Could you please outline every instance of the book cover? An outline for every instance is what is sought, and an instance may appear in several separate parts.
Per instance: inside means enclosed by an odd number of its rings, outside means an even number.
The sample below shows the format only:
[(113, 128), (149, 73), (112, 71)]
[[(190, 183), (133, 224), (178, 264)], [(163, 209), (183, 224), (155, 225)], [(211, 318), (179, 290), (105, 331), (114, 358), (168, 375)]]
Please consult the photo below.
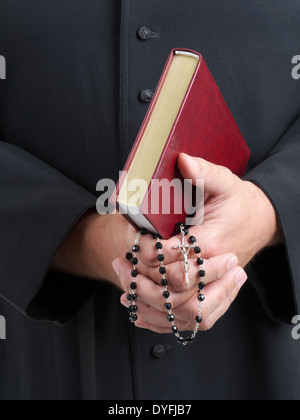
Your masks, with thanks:
[[(157, 103), (175, 54), (194, 54), (198, 56), (199, 60), (195, 71), (166, 142), (143, 201), (140, 206), (138, 217), (131, 217), (130, 212), (124, 216), (137, 228), (146, 227), (149, 231), (157, 232), (165, 239), (170, 238), (175, 232), (175, 227), (178, 222), (185, 221), (187, 215), (183, 204), (179, 215), (177, 202), (184, 203), (182, 188), (172, 188), (171, 208), (169, 214), (162, 214), (162, 203), (158, 204), (159, 211), (151, 212), (151, 199), (153, 180), (167, 180), (182, 179), (177, 166), (177, 160), (180, 153), (185, 153), (189, 155), (202, 158), (215, 164), (225, 166), (238, 176), (243, 176), (250, 157), (250, 151), (213, 78), (201, 54), (191, 50), (177, 48), (172, 51), (167, 62), (152, 101), (124, 169), (124, 173), (129, 170), (138, 149), (142, 141), (146, 129)], [(111, 201), (119, 210), (118, 195), (124, 181), (122, 176), (112, 197)]]

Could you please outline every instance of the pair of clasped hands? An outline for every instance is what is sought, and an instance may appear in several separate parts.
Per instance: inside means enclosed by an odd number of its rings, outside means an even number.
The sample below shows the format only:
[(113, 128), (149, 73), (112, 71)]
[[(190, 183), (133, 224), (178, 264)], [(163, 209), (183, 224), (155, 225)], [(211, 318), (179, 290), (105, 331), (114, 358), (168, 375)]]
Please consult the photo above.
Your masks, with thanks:
[[(204, 221), (201, 225), (190, 228), (190, 234), (196, 237), (204, 260), (205, 279), (206, 287), (202, 315), (203, 321), (200, 326), (201, 331), (210, 330), (214, 325), (227, 311), (238, 295), (240, 290), (247, 280), (247, 273), (243, 270), (256, 254), (267, 247), (279, 244), (282, 240), (274, 208), (264, 192), (253, 183), (241, 180), (226, 168), (214, 165), (202, 159), (180, 154), (177, 164), (183, 177), (191, 180), (196, 185), (196, 179), (204, 180), (205, 190)], [(137, 232), (121, 215), (108, 215), (102, 216), (90, 212), (77, 224), (61, 248), (54, 262), (55, 269), (74, 273), (91, 278), (112, 283), (124, 292), (120, 301), (126, 308), (130, 305), (126, 297), (130, 289), (132, 264), (124, 258), (127, 251), (131, 249), (136, 240)], [(138, 314), (137, 327), (160, 333), (170, 333), (170, 325), (165, 307), (165, 300), (162, 295), (161, 277), (153, 235), (141, 236), (138, 269), (139, 274), (136, 280), (138, 284)], [(196, 254), (189, 252), (190, 266), (189, 275), (190, 285), (186, 284), (183, 262), (183, 255), (172, 247), (181, 244), (181, 234), (166, 241), (162, 240), (165, 267), (167, 271), (168, 288), (176, 325), (180, 331), (190, 331), (194, 329), (199, 307), (197, 297), (199, 278), (199, 267), (196, 263)]]

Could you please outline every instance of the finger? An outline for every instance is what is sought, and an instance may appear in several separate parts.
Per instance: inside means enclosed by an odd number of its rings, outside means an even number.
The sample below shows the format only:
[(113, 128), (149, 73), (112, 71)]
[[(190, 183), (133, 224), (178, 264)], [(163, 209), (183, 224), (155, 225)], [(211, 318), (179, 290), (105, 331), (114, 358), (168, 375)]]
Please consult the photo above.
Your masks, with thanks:
[[(149, 305), (160, 311), (164, 311), (165, 309), (166, 298), (163, 294), (164, 290), (161, 285), (157, 284), (150, 279), (141, 274), (134, 278), (132, 278), (131, 273), (132, 268), (130, 263), (123, 259), (116, 259), (113, 263), (115, 269), (119, 276), (120, 282), (124, 291), (131, 294), (131, 284), (132, 282), (136, 283), (136, 288), (137, 300)], [(192, 289), (182, 293), (174, 292), (170, 293), (168, 300), (174, 308), (181, 305), (191, 297), (196, 291), (196, 289)]]
[[(168, 312), (158, 311), (149, 305), (139, 302), (138, 307), (138, 321), (136, 322), (136, 326), (146, 328), (156, 332), (171, 332), (171, 326), (174, 325), (181, 331), (191, 331), (195, 326), (195, 319), (199, 310), (199, 304), (195, 295), (180, 308), (174, 310), (173, 313), (174, 318), (168, 319)], [(224, 297), (224, 300), (219, 304), (220, 297), (215, 301), (217, 302), (211, 301), (203, 312), (204, 321), (201, 325), (199, 329), (203, 331), (211, 329), (214, 325), (227, 311), (239, 293), (241, 286), (241, 281), (240, 272), (238, 273), (239, 280), (235, 280), (233, 291), (228, 292), (228, 296)], [(127, 307), (125, 296), (123, 296), (121, 300), (122, 304)], [(227, 289), (222, 291), (222, 297), (226, 295)], [(209, 298), (211, 293), (207, 293)], [(214, 310), (216, 306), (218, 308)]]
[[(207, 331), (213, 328), (213, 327), (221, 317), (225, 315), (228, 310), (237, 297), (240, 291), (243, 286), (244, 282), (237, 284), (231, 293), (225, 300), (221, 306), (206, 319), (200, 324), (199, 331)], [(136, 323), (137, 328), (146, 329), (153, 332), (161, 334), (170, 334), (170, 328), (166, 326), (162, 326), (155, 324), (140, 317)], [(175, 318), (175, 324), (179, 324), (178, 318)], [(178, 327), (180, 331), (186, 331), (186, 329)], [(191, 329), (191, 327), (188, 327), (187, 330)], [(197, 313), (195, 310), (193, 314)]]
[[(189, 299), (183, 304), (177, 307), (173, 304), (173, 314), (176, 319), (168, 319), (168, 312), (164, 305), (165, 300), (154, 302), (155, 306), (148, 303), (145, 304), (142, 300), (138, 299), (138, 322), (137, 326), (141, 326), (143, 322), (144, 328), (157, 332), (167, 332), (168, 327), (170, 332), (171, 325), (176, 325), (180, 331), (188, 331), (194, 328), (195, 319), (199, 311), (199, 301), (196, 299), (197, 293), (193, 292)], [(207, 286), (205, 293), (206, 298), (202, 313), (204, 322), (200, 325), (200, 330), (208, 330), (215, 324), (220, 317), (224, 315), (238, 294), (241, 288), (247, 279), (247, 275), (240, 267), (236, 267), (229, 272), (220, 280), (214, 282)], [(122, 295), (121, 301), (124, 306), (128, 307), (130, 305), (126, 301), (126, 295)], [(149, 285), (156, 286), (150, 280), (144, 283)], [(139, 276), (141, 281), (144, 276)], [(173, 297), (177, 294), (172, 293)], [(143, 282), (140, 282), (141, 287)], [(149, 295), (153, 294), (150, 291)], [(172, 301), (170, 296), (169, 301)]]
[[(138, 321), (135, 323), (137, 327), (142, 323), (149, 325), (152, 325), (158, 328), (163, 329), (168, 333), (172, 333), (172, 318), (169, 319), (169, 313), (165, 309), (165, 312), (159, 311), (154, 308), (139, 301), (137, 307), (138, 305)], [(189, 329), (189, 327), (194, 328), (194, 325), (191, 324), (191, 320), (186, 321), (182, 321), (178, 320), (177, 326), (180, 330), (184, 331)], [(128, 308), (128, 304), (124, 296), (121, 299), (122, 305)]]
[(151, 234), (148, 234), (141, 238), (140, 243), (139, 257), (141, 262), (145, 265), (149, 267), (160, 267), (160, 262), (158, 259), (159, 252), (164, 255), (164, 259), (165, 265), (175, 261), (179, 259), (183, 261), (183, 257), (182, 253), (174, 249), (175, 246), (179, 246), (181, 244), (181, 240), (179, 236), (175, 236), (170, 239), (166, 241), (161, 239), (155, 240)]
[[(182, 240), (181, 235), (174, 236), (168, 240), (159, 239), (159, 240), (154, 239), (152, 234), (141, 235), (139, 239), (139, 250), (136, 254), (136, 256), (140, 262), (149, 267), (160, 267), (160, 262), (157, 255), (164, 254), (164, 264), (170, 264), (177, 261), (183, 261), (184, 257), (183, 254), (178, 247), (182, 244)], [(200, 250), (205, 257), (210, 257), (216, 254), (211, 244), (218, 243), (218, 237), (217, 232), (213, 238), (211, 234), (211, 229), (207, 230), (205, 223), (200, 226), (195, 226), (189, 229), (190, 235), (196, 237)], [(128, 253), (133, 255), (134, 253), (132, 249), (137, 238), (138, 233), (132, 229), (130, 229), (127, 236), (128, 246)], [(186, 236), (186, 243), (191, 246), (188, 256), (189, 259), (197, 259), (198, 255), (194, 250), (195, 244), (189, 242), (189, 236)]]
[[(138, 252), (136, 252), (136, 257), (145, 265), (151, 267), (160, 267), (160, 261), (158, 261), (158, 256), (159, 252), (156, 246), (158, 241), (159, 241), (163, 255), (164, 255), (166, 263), (172, 262), (179, 258), (179, 259), (183, 259), (182, 253), (178, 252), (174, 252), (173, 247), (181, 244), (180, 238), (175, 236), (168, 241), (162, 240), (158, 240), (154, 239), (153, 235), (148, 233), (149, 234), (140, 235), (138, 243)], [(133, 230), (129, 228), (127, 236), (128, 255), (134, 255), (133, 247), (136, 243), (137, 238), (139, 233)]]
[[(148, 234), (140, 238), (139, 246), (138, 259), (145, 265), (149, 267), (160, 267), (160, 262), (158, 259), (159, 254), (163, 254), (164, 258), (164, 264), (166, 265), (178, 261), (183, 261), (184, 257), (179, 247), (182, 243), (182, 239), (181, 235), (174, 236), (168, 240), (154, 240), (152, 235)], [(187, 251), (188, 260), (196, 260), (199, 256), (199, 248), (202, 255), (207, 258), (216, 255), (213, 245), (214, 244), (219, 242), (218, 234), (216, 233), (212, 238), (211, 229), (207, 229), (205, 223), (200, 226), (195, 226), (189, 229), (190, 235), (196, 237), (197, 243), (191, 243), (187, 234), (186, 239), (186, 244), (191, 245), (191, 249)]]
[[(166, 270), (166, 276), (169, 288), (174, 291), (181, 292), (197, 287), (198, 283), (204, 278), (204, 282), (208, 284), (221, 278), (230, 270), (238, 265), (238, 259), (233, 253), (228, 253), (213, 257), (207, 260), (198, 259), (190, 260), (190, 269), (188, 273), (189, 275), (190, 285), (186, 284), (185, 272), (183, 262), (179, 261), (165, 266)], [(139, 268), (141, 273), (150, 278), (158, 284), (161, 284), (162, 276), (159, 272), (158, 268), (149, 267), (141, 264)]]
[[(231, 304), (231, 299), (240, 289), (247, 279), (247, 275), (242, 268), (236, 267), (224, 275), (222, 279), (211, 283), (204, 289), (205, 300), (203, 304), (202, 317), (205, 323), (210, 319), (213, 313), (219, 314), (219, 313), (223, 314), (222, 311), (226, 305)], [(199, 303), (196, 298), (192, 298), (188, 301), (187, 301), (181, 306), (176, 307), (173, 312), (175, 318), (180, 320), (193, 319), (196, 317), (199, 309)]]
[(246, 281), (241, 281), (241, 282), (237, 284), (233, 291), (231, 293), (225, 300), (221, 306), (214, 312), (201, 324), (200, 329), (200, 330), (205, 331), (212, 329), (219, 319), (224, 316), (231, 306), (236, 299), (241, 289), (244, 285)]
[(193, 185), (197, 185), (197, 180), (204, 180), (205, 188), (205, 195), (213, 196), (217, 196), (225, 193), (231, 189), (233, 184), (235, 181), (235, 175), (228, 169), (224, 167), (213, 164), (203, 159), (199, 158), (192, 157), (183, 153), (179, 155), (178, 162), (178, 166), (181, 173), (184, 178), (192, 180)]

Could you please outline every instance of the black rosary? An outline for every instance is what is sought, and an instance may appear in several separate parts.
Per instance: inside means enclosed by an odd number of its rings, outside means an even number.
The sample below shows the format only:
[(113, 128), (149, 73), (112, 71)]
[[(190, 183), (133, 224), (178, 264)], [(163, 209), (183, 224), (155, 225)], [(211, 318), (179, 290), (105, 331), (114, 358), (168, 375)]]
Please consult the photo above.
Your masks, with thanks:
[[(188, 229), (182, 222), (178, 226), (182, 239), (181, 245), (173, 247), (173, 249), (179, 249), (182, 253), (184, 257), (184, 266), (186, 283), (189, 284), (188, 272), (190, 267), (190, 263), (187, 256), (192, 249), (197, 257), (196, 262), (199, 267), (199, 271), (198, 273), (200, 280), (198, 287), (198, 291), (197, 298), (199, 302), (199, 309), (198, 314), (195, 319), (196, 324), (192, 334), (185, 338), (180, 335), (178, 327), (175, 324), (175, 318), (172, 312), (172, 306), (169, 299), (170, 297), (170, 293), (168, 289), (167, 271), (164, 262), (165, 258), (163, 252), (163, 245), (161, 242), (161, 238), (158, 234), (152, 235), (156, 241), (155, 247), (158, 253), (157, 259), (160, 263), (159, 272), (162, 278), (161, 283), (163, 290), (162, 294), (166, 301), (165, 308), (168, 313), (167, 318), (171, 325), (171, 331), (176, 337), (178, 342), (183, 345), (186, 346), (194, 341), (199, 330), (199, 327), (202, 322), (202, 309), (205, 298), (203, 292), (206, 286), (204, 281), (205, 277), (205, 272), (203, 269), (203, 260), (201, 257), (201, 249), (197, 244), (196, 238), (190, 234)], [(131, 290), (126, 299), (131, 303), (128, 309), (129, 315), (129, 321), (134, 324), (138, 319), (138, 309), (137, 302), (138, 298), (137, 293), (138, 285), (136, 281), (137, 279), (138, 273), (137, 269), (138, 261), (137, 255), (140, 250), (140, 237), (149, 233), (147, 230), (143, 229), (138, 232), (136, 240), (131, 251), (126, 253), (126, 259), (132, 262), (133, 268), (131, 272), (132, 281), (130, 285)], [(186, 243), (186, 238), (188, 238), (188, 243)]]

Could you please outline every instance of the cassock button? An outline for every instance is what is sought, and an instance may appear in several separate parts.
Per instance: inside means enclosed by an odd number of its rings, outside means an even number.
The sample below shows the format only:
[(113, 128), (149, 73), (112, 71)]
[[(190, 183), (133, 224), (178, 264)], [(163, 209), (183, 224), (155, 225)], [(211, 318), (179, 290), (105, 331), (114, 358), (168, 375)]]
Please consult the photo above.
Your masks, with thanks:
[(145, 41), (145, 40), (149, 40), (151, 38), (152, 32), (149, 28), (145, 27), (142, 27), (138, 29), (137, 34), (139, 39)]
[(161, 344), (154, 346), (152, 349), (152, 354), (154, 358), (160, 359), (166, 356), (167, 352), (173, 348), (173, 346), (167, 345), (162, 345)]
[(154, 93), (149, 89), (147, 89), (140, 92), (139, 97), (141, 101), (146, 103), (150, 103), (154, 95)]

